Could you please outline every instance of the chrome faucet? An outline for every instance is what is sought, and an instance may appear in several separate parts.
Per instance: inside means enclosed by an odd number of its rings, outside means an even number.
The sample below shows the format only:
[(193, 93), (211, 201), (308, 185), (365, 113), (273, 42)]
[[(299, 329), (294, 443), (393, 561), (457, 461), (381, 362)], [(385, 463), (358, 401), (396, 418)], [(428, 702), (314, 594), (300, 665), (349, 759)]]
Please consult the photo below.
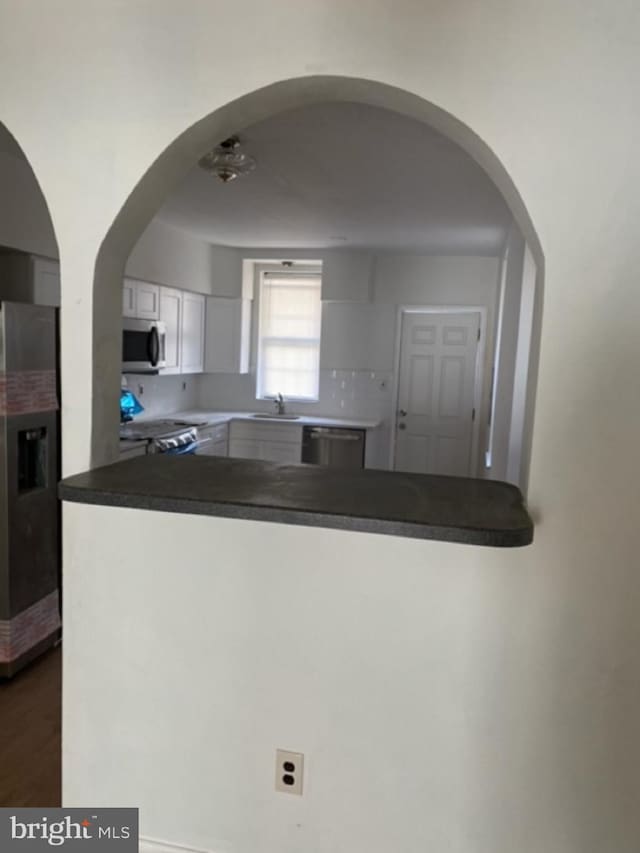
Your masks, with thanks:
[(277, 414), (281, 415), (285, 414), (285, 402), (282, 394), (279, 392), (274, 400), (276, 407)]

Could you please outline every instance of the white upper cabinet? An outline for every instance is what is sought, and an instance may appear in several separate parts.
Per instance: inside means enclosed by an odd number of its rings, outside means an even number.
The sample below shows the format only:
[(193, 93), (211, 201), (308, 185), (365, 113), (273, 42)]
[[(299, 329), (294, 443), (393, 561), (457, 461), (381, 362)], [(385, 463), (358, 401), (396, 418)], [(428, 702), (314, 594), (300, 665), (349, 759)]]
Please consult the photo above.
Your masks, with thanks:
[(37, 257), (33, 257), (33, 300), (36, 304), (57, 307), (60, 305), (60, 266), (58, 261)]
[(181, 352), (181, 373), (202, 373), (204, 365), (205, 304), (205, 297), (201, 295), (184, 291), (182, 295), (182, 315), (180, 348)]
[(252, 302), (248, 299), (239, 299), (219, 297), (208, 297), (207, 301), (206, 316), (205, 373), (249, 373), (249, 354), (251, 311)]
[(0, 299), (37, 304), (46, 306), (59, 307), (60, 303), (60, 266), (57, 260), (40, 257), (18, 252), (7, 251), (0, 253)]
[(123, 316), (137, 319), (158, 320), (165, 324), (166, 332), (165, 346), (166, 360), (166, 367), (160, 370), (160, 374), (202, 373), (204, 365), (205, 316), (205, 297), (199, 294), (136, 280), (125, 278), (123, 282)]
[(165, 324), (166, 330), (165, 346), (166, 366), (160, 372), (164, 374), (176, 374), (181, 373), (181, 348), (183, 292), (171, 288), (161, 287), (159, 297), (159, 319)]
[(129, 279), (125, 279), (123, 285), (123, 316), (141, 319), (158, 320), (160, 309), (160, 285)]
[(136, 282), (128, 279), (124, 279), (123, 286), (123, 317), (136, 318)]

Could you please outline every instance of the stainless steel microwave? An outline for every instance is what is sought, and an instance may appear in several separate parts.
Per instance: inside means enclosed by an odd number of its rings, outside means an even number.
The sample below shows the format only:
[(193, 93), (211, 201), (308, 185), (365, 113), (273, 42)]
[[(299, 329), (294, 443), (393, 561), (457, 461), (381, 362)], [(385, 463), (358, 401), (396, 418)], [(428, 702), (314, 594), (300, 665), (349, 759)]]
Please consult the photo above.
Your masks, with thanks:
[(156, 321), (124, 318), (123, 323), (122, 348), (122, 372), (147, 373), (155, 373), (166, 366), (166, 328), (164, 323)]

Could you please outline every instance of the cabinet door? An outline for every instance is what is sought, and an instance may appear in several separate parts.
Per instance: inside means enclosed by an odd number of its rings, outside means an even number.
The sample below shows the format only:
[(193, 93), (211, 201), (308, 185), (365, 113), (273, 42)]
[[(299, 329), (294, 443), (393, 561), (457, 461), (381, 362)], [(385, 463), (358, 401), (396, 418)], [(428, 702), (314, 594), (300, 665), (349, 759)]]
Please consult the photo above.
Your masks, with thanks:
[(205, 298), (201, 295), (184, 291), (182, 301), (181, 359), (181, 373), (202, 373), (204, 364), (204, 336), (205, 314)]
[(140, 319), (159, 320), (159, 304), (160, 286), (153, 284), (139, 281), (135, 283), (136, 295), (136, 312), (135, 316)]
[(261, 442), (253, 440), (237, 439), (231, 439), (229, 442), (229, 451), (228, 456), (236, 458), (260, 459), (261, 447)]
[(225, 457), (228, 456), (228, 447), (227, 440), (223, 439), (217, 440), (211, 439), (209, 440), (204, 440), (202, 445), (197, 450), (197, 455), (214, 456), (221, 456)]
[(290, 464), (296, 464), (301, 462), (301, 448), (298, 443), (288, 442), (276, 442), (262, 441), (260, 449), (260, 459), (268, 461)]
[(198, 428), (198, 435), (202, 443), (197, 450), (198, 455), (221, 456), (228, 456), (228, 431), (226, 423), (212, 427)]
[(166, 367), (159, 372), (165, 374), (175, 374), (181, 372), (180, 357), (180, 347), (182, 304), (183, 292), (161, 286), (159, 297), (159, 319), (166, 325), (166, 344), (165, 348), (166, 360)]
[(231, 424), (231, 437), (241, 439), (253, 439), (262, 441), (292, 443), (300, 446), (302, 441), (302, 426), (295, 423), (286, 423), (270, 421), (266, 421), (259, 419), (248, 419), (244, 420), (234, 420)]
[(33, 300), (35, 304), (57, 307), (60, 307), (60, 266), (57, 261), (41, 258), (34, 258), (33, 263)]
[(126, 279), (123, 281), (123, 317), (136, 318), (136, 282)]

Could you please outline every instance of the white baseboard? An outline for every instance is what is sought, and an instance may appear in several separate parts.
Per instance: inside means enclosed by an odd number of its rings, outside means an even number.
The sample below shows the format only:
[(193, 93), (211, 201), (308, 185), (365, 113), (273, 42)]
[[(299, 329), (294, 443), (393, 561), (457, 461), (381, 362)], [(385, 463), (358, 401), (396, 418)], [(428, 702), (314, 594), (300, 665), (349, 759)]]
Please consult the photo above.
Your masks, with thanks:
[(139, 840), (139, 853), (232, 853), (231, 845), (222, 843), (221, 845), (214, 848), (196, 848), (172, 842), (141, 836)]

